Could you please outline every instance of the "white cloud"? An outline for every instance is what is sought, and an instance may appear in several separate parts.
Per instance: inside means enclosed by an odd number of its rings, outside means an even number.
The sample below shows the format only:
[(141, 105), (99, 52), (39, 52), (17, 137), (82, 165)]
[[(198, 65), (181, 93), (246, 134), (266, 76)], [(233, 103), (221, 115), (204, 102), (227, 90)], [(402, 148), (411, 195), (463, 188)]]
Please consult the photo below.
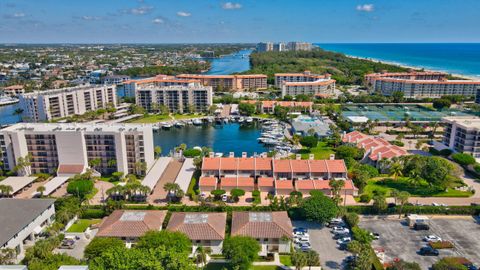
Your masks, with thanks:
[(242, 8), (242, 5), (238, 3), (227, 2), (223, 4), (222, 3), (222, 8), (225, 9), (230, 10), (234, 9), (238, 9)]
[(132, 8), (128, 10), (127, 9), (127, 13), (129, 13), (135, 15), (144, 15), (149, 13), (153, 10), (153, 6), (141, 6), (136, 8)]
[(87, 21), (101, 20), (100, 19), (100, 17), (96, 16), (81, 16), (81, 19)]
[(157, 24), (164, 24), (165, 22), (165, 20), (161, 18), (154, 18), (156, 19), (152, 20), (152, 23)]
[(181, 17), (187, 17), (191, 16), (191, 13), (182, 11), (178, 11), (180, 12), (177, 12), (177, 15)]
[(25, 17), (25, 13), (19, 12), (18, 13), (14, 13), (12, 16), (15, 18), (18, 18)]
[(359, 11), (366, 12), (370, 12), (374, 11), (374, 5), (372, 4), (364, 4), (362, 5), (357, 5), (356, 10)]

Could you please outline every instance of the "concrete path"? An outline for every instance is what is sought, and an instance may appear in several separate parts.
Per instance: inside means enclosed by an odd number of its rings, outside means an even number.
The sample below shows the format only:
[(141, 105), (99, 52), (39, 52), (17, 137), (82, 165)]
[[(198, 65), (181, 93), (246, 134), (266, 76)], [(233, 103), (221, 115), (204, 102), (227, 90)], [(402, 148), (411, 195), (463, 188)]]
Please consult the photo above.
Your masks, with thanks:
[(182, 162), (176, 160), (172, 160), (164, 171), (153, 191), (153, 192), (148, 198), (148, 203), (155, 204), (159, 204), (168, 202), (166, 197), (167, 193), (164, 189), (164, 185), (167, 183), (173, 183), (177, 177), (183, 164)]
[(96, 182), (95, 183), (95, 188), (99, 191), (89, 200), (89, 204), (94, 205), (98, 205), (103, 203), (104, 199), (107, 199), (108, 197), (107, 193), (106, 193), (108, 189), (114, 187), (114, 184), (109, 182), (103, 181), (98, 181)]
[(196, 169), (193, 163), (193, 158), (186, 158), (182, 165), (181, 169), (176, 178), (175, 181), (185, 193), (186, 193), (190, 184), (193, 175)]

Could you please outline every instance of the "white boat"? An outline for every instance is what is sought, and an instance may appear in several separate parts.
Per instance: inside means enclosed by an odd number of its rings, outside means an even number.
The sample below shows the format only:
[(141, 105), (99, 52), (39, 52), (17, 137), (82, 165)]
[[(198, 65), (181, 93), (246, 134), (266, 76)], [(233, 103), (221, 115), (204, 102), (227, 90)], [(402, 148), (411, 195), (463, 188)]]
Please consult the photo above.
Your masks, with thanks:
[(213, 118), (209, 117), (208, 119), (207, 117), (207, 121), (210, 123), (213, 123)]
[(192, 120), (188, 120), (187, 119), (186, 124), (191, 125), (193, 124), (193, 121)]
[(245, 117), (240, 117), (238, 120), (239, 123), (243, 123), (245, 119), (243, 118)]
[(198, 119), (195, 119), (192, 121), (194, 125), (202, 125), (203, 123), (200, 119), (196, 118)]
[(19, 102), (19, 99), (7, 96), (0, 96), (0, 106), (12, 104)]
[(251, 117), (247, 117), (245, 121), (248, 123), (252, 123), (253, 122), (253, 118)]
[(223, 157), (223, 153), (215, 153), (215, 157)]
[(186, 125), (184, 123), (180, 122), (176, 122), (175, 125), (177, 127), (183, 127)]
[(166, 129), (168, 129), (172, 127), (172, 124), (166, 123), (167, 124), (163, 124), (162, 127)]

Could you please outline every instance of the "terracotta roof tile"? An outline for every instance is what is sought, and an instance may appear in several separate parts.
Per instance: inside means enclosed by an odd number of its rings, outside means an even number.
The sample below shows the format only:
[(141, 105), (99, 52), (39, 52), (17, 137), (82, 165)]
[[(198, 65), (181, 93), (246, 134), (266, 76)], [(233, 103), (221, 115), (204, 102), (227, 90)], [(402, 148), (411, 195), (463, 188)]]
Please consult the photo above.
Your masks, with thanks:
[(290, 219), (285, 211), (280, 212), (233, 212), (232, 217), (232, 222), (231, 235), (234, 236), (238, 235), (247, 236), (254, 238), (280, 238), (285, 237), (292, 238), (292, 233), (293, 227)]
[(85, 168), (85, 166), (80, 164), (60, 164), (57, 171), (57, 174), (80, 174), (84, 172)]
[(291, 180), (277, 180), (276, 179), (275, 184), (276, 189), (293, 190), (293, 181)]
[(247, 187), (254, 187), (254, 179), (250, 177), (238, 177), (237, 186), (238, 188)]
[(231, 157), (220, 158), (220, 169), (223, 170), (237, 170), (238, 166), (238, 162), (237, 158)]
[(103, 219), (96, 236), (101, 237), (140, 237), (150, 230), (161, 230), (162, 224), (167, 212), (168, 211), (150, 210), (115, 210), (112, 214)]
[(219, 170), (220, 168), (220, 159), (218, 158), (214, 158), (204, 157), (203, 159), (202, 166), (202, 170)]
[(223, 240), (225, 237), (226, 220), (227, 216), (226, 213), (202, 212), (181, 213), (177, 212), (172, 213), (172, 215), (166, 230), (183, 232), (192, 240)]
[(222, 188), (225, 187), (237, 187), (237, 177), (223, 177), (225, 178), (221, 178), (220, 181)]
[(214, 177), (200, 177), (199, 182), (199, 186), (202, 187), (216, 187), (217, 181), (218, 180)]
[(258, 186), (261, 187), (273, 187), (274, 185), (274, 179), (271, 177), (261, 177), (257, 179), (258, 183)]
[(290, 162), (292, 171), (296, 173), (306, 172), (307, 173), (310, 171), (309, 162), (308, 160), (291, 160)]
[(290, 173), (292, 171), (290, 163), (290, 160), (281, 160), (275, 159), (274, 161), (273, 159), (274, 167), (274, 172), (286, 173)]

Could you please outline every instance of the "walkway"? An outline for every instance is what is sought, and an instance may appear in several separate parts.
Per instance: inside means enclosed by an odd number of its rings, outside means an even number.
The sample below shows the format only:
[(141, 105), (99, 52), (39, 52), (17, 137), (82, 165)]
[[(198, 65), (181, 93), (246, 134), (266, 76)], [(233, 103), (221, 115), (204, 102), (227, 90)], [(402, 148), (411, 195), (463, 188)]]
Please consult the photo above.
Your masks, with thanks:
[(176, 160), (172, 160), (168, 165), (161, 176), (151, 195), (148, 198), (148, 203), (155, 204), (166, 203), (167, 199), (166, 197), (167, 193), (164, 189), (164, 185), (167, 183), (173, 183), (177, 177), (180, 171), (183, 164), (182, 162)]
[(172, 160), (172, 158), (170, 157), (161, 157), (156, 160), (156, 161), (145, 177), (142, 182), (142, 185), (149, 187), (151, 190), (155, 190), (154, 189), (168, 165)]
[(110, 182), (102, 181), (96, 181), (95, 184), (95, 188), (98, 190), (96, 194), (89, 200), (89, 204), (92, 205), (99, 205), (103, 203), (106, 198), (108, 198), (107, 191), (109, 189), (115, 186), (114, 185), (114, 184)]
[(186, 193), (190, 184), (193, 175), (195, 171), (195, 167), (193, 163), (193, 158), (186, 158), (177, 177), (176, 176), (175, 184), (176, 182), (185, 193)]

